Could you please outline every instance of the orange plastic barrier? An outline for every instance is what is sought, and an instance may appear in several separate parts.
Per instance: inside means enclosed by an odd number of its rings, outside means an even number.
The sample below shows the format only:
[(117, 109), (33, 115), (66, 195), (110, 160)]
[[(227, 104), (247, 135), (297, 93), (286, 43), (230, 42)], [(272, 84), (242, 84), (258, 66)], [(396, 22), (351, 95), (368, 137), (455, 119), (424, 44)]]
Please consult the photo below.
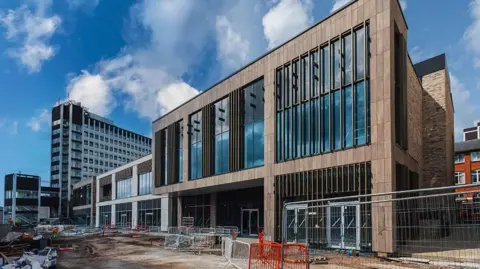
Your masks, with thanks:
[[(282, 245), (274, 242), (264, 242), (254, 243), (250, 244), (249, 269), (280, 269), (282, 261)], [(303, 244), (284, 244), (284, 269), (308, 269), (308, 252), (307, 247)]]

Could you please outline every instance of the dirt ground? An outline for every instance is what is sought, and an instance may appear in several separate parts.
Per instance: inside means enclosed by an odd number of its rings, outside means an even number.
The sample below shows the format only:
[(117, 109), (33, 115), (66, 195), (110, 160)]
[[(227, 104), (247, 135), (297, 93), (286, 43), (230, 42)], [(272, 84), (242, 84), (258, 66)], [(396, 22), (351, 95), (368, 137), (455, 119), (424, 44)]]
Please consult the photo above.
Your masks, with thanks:
[(74, 250), (59, 253), (57, 268), (61, 269), (74, 268), (121, 268), (142, 269), (159, 268), (166, 269), (215, 268), (222, 268), (226, 265), (226, 261), (219, 255), (199, 254), (172, 251), (163, 249), (163, 242), (158, 239), (152, 241), (148, 238), (114, 237), (94, 237), (96, 238), (81, 239), (70, 241)]

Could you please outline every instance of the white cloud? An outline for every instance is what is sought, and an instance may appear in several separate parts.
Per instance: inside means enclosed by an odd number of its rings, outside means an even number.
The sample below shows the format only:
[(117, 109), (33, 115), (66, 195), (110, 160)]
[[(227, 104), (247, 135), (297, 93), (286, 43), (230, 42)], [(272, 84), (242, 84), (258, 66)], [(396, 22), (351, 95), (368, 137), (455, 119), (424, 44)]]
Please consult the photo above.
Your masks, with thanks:
[(479, 114), (475, 105), (471, 103), (471, 93), (463, 83), (461, 83), (457, 77), (450, 72), (450, 81), (452, 96), (454, 104), (455, 112), (454, 118), (455, 124), (455, 134), (456, 140), (463, 140), (463, 128), (465, 128), (472, 125), (474, 120), (477, 120)]
[(344, 6), (348, 3), (352, 1), (353, 0), (334, 0), (333, 6), (330, 12), (334, 12), (340, 8)]
[(99, 0), (66, 0), (68, 5), (70, 9), (77, 9), (81, 8), (94, 9), (99, 4)]
[(115, 104), (113, 97), (108, 84), (101, 75), (93, 75), (86, 71), (83, 71), (80, 75), (72, 79), (67, 87), (67, 91), (70, 99), (80, 102), (92, 112), (102, 116), (106, 116), (112, 111)]
[(407, 4), (406, 0), (400, 0), (400, 5), (403, 11), (407, 9)]
[(53, 57), (57, 50), (54, 46), (50, 45), (50, 39), (61, 24), (61, 18), (56, 15), (47, 15), (47, 11), (51, 6), (51, 1), (45, 0), (38, 0), (34, 9), (26, 5), (22, 5), (16, 9), (11, 9), (6, 12), (0, 12), (0, 24), (6, 29), (5, 38), (15, 44), (16, 46), (7, 50), (7, 54), (11, 57), (15, 59), (31, 73), (37, 72), (41, 69), (43, 62), (47, 61)]
[[(211, 29), (204, 29), (205, 10), (200, 3), (185, 0), (165, 1), (144, 0), (132, 7), (129, 27), (126, 31), (127, 46), (115, 57), (101, 61), (96, 64), (93, 72), (84, 71), (69, 82), (68, 89), (71, 99), (81, 102), (93, 112), (107, 117), (118, 103), (126, 109), (137, 113), (140, 117), (147, 118), (151, 120), (156, 118), (195, 95), (199, 92), (183, 81), (182, 77), (194, 64), (198, 64), (198, 56), (203, 50)], [(136, 44), (136, 40), (141, 39), (135, 35), (140, 32), (148, 32), (148, 41), (141, 44)], [(115, 96), (123, 96), (123, 101), (119, 102), (115, 100)]]
[(246, 40), (237, 32), (233, 29), (231, 24), (227, 17), (223, 16), (217, 16), (216, 23), (216, 29), (218, 52), (218, 60), (223, 64), (226, 69), (236, 69), (245, 64), (246, 64), (249, 59), (249, 48), (250, 44), (248, 40)]
[(464, 34), (464, 39), (466, 40), (468, 48), (474, 53), (474, 63), (475, 67), (480, 68), (480, 46), (477, 45), (480, 44), (480, 0), (474, 0), (470, 2), (470, 12), (472, 19), (472, 23), (466, 30)]
[(263, 18), (264, 34), (268, 42), (268, 48), (270, 49), (275, 47), (286, 41), (307, 28), (313, 21), (312, 13), (313, 5), (311, 0), (281, 0), (277, 5), (273, 6)]
[(51, 116), (50, 111), (46, 109), (42, 109), (38, 115), (33, 117), (27, 122), (27, 126), (29, 127), (35, 132), (43, 131), (44, 130), (44, 126), (48, 126), (49, 122), (50, 124)]

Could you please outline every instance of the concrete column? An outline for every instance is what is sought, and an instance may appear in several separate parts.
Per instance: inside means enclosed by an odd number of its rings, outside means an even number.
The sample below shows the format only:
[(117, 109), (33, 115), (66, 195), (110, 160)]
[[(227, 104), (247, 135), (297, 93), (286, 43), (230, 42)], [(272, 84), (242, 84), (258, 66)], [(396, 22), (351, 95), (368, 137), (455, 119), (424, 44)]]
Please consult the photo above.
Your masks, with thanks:
[(217, 193), (214, 193), (210, 194), (210, 227), (215, 228), (217, 223), (216, 219), (217, 213)]
[(138, 179), (139, 181), (138, 174), (138, 166), (136, 165), (134, 165), (132, 169), (132, 174), (133, 172), (132, 179), (131, 184), (132, 184), (131, 188), (132, 192), (132, 196), (138, 196)]
[(177, 196), (177, 197), (173, 199), (177, 199), (177, 226), (182, 226), (182, 209), (183, 207), (182, 202), (182, 198), (181, 196)]
[(275, 237), (275, 198), (273, 190), (274, 190), (274, 176), (269, 176), (264, 179), (264, 234), (270, 236), (273, 240)]
[(100, 225), (100, 217), (99, 210), (99, 206), (97, 206), (96, 209), (95, 223), (95, 227), (99, 227)]
[(112, 200), (116, 200), (116, 176), (114, 172), (112, 175), (112, 195), (111, 193)]
[[(100, 180), (95, 180), (95, 183), (94, 183), (96, 187), (96, 196), (95, 194), (96, 198), (95, 201), (96, 203), (100, 202)], [(97, 208), (97, 216), (98, 214), (98, 206)]]
[(114, 203), (112, 206), (111, 204), (111, 225), (113, 225), (113, 227), (116, 223), (116, 207)]
[(135, 201), (133, 202), (132, 203), (132, 226), (133, 228), (136, 227), (138, 223), (138, 218), (137, 220), (138, 214), (138, 203), (139, 202)]
[[(13, 176), (13, 186), (11, 196), (12, 194), (12, 216), (11, 214), (13, 223), (15, 226), (16, 220), (16, 200), (17, 182), (17, 176), (15, 173)], [(39, 193), (38, 195), (40, 195)], [(61, 192), (61, 189), (60, 190)]]
[(172, 214), (170, 214), (171, 207), (170, 198), (166, 197), (162, 198), (161, 199), (161, 228), (160, 226), (161, 231), (168, 231), (169, 224), (172, 222), (169, 219)]

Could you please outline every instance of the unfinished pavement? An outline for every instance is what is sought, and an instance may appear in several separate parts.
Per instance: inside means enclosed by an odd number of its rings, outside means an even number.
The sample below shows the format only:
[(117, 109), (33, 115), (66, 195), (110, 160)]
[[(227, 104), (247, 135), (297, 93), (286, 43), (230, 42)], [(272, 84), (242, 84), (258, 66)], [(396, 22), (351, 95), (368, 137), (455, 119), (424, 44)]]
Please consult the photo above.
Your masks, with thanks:
[(68, 240), (74, 249), (70, 251), (59, 253), (58, 268), (62, 269), (71, 268), (121, 268), (144, 269), (148, 268), (179, 269), (202, 268), (208, 269), (215, 268), (223, 268), (225, 264), (225, 260), (220, 256), (203, 254), (196, 254), (189, 252), (168, 251), (163, 248), (163, 239), (120, 237), (115, 236), (113, 237), (104, 237), (82, 238), (74, 240)]

